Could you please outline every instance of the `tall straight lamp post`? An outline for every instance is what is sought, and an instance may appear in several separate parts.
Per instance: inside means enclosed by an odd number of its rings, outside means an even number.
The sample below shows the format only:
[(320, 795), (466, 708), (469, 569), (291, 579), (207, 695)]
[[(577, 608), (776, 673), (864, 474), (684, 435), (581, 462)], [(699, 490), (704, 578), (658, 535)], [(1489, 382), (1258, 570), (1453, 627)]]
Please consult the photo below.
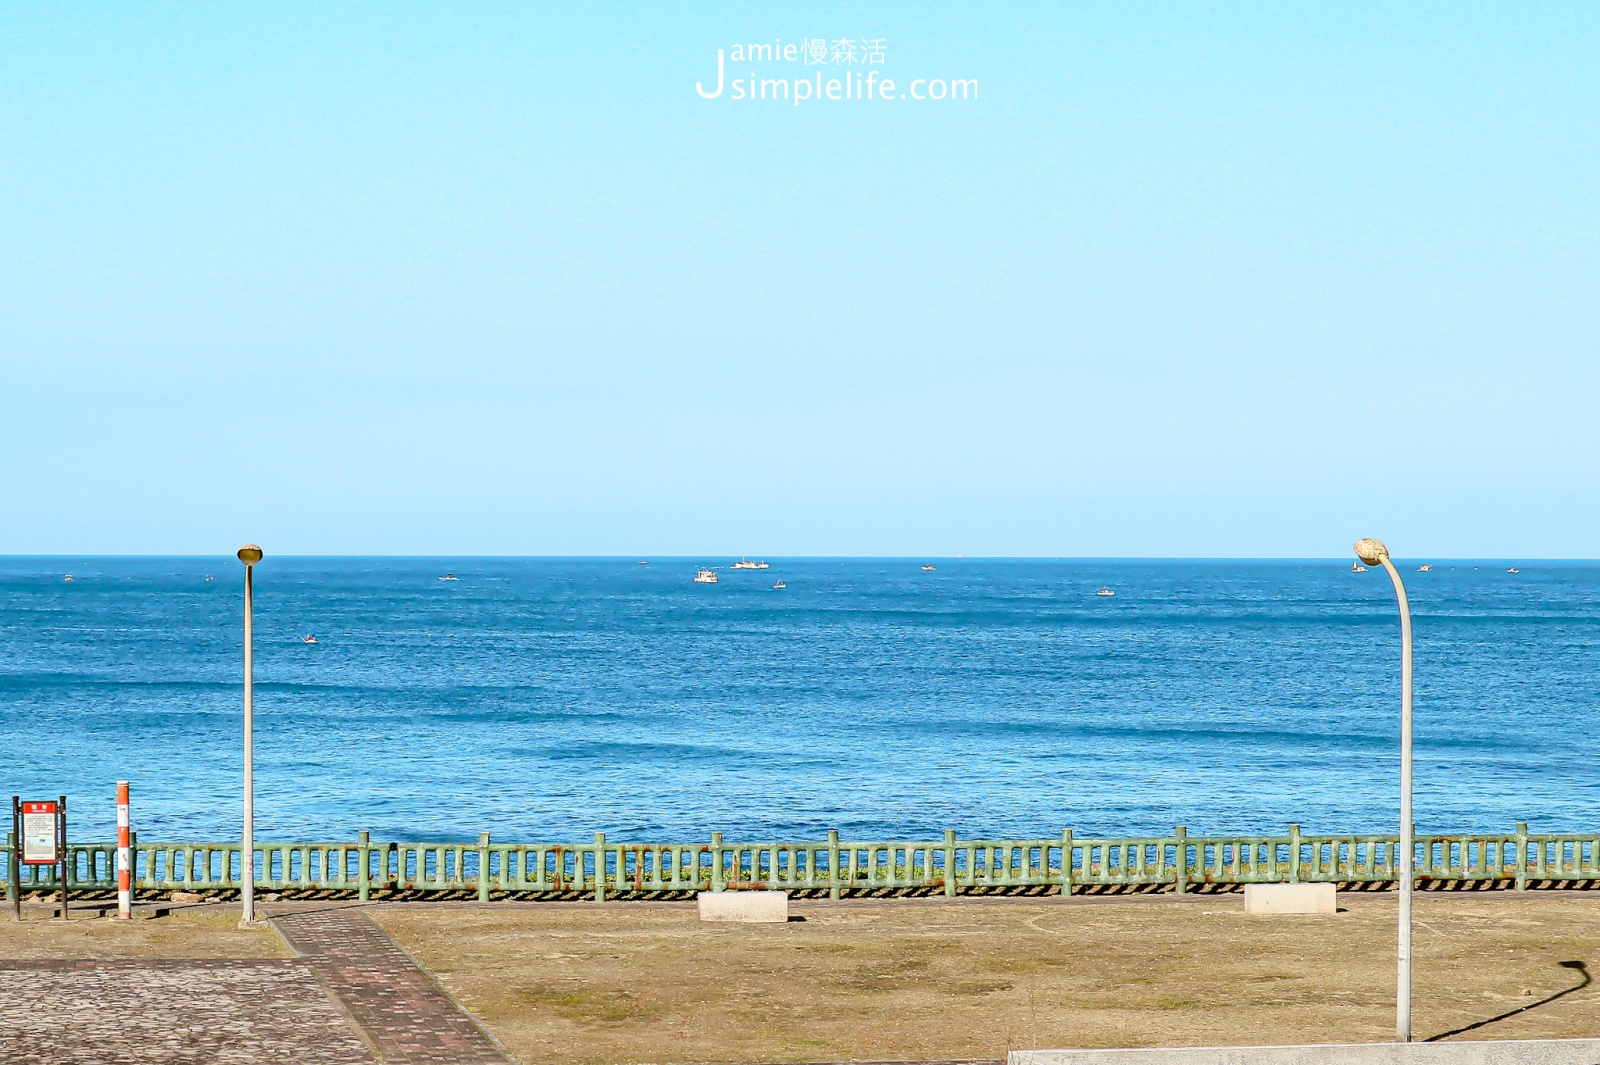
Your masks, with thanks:
[(255, 922), (254, 899), (253, 780), (253, 566), (262, 560), (263, 553), (259, 545), (247, 544), (238, 549), (237, 556), (245, 564), (243, 648), (244, 673), (243, 690), (243, 824), (241, 861), (242, 905), (241, 924), (247, 925)]
[(1396, 1038), (1398, 1042), (1411, 1042), (1411, 972), (1413, 841), (1412, 785), (1413, 767), (1412, 742), (1412, 633), (1408, 599), (1403, 583), (1385, 545), (1377, 539), (1365, 538), (1354, 543), (1355, 554), (1367, 565), (1382, 565), (1393, 583), (1396, 592), (1400, 617), (1402, 644), (1401, 767), (1399, 858), (1399, 909)]

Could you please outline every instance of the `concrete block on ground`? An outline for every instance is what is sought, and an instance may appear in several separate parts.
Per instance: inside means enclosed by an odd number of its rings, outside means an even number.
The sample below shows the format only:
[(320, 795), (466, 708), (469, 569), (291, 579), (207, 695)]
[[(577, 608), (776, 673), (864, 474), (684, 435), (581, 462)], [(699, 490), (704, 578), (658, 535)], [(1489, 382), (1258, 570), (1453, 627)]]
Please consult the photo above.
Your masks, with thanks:
[(1600, 1038), (1561, 1039), (1305, 1045), (1300, 1046), (1214, 1047), (1011, 1051), (1006, 1065), (1592, 1065), (1600, 1060)]
[(701, 892), (698, 896), (699, 920), (747, 923), (785, 923), (788, 919), (788, 896), (786, 891), (752, 891), (737, 890), (720, 892)]
[(1270, 915), (1303, 914), (1335, 914), (1337, 910), (1336, 886), (1331, 883), (1307, 883), (1303, 884), (1247, 884), (1244, 893), (1244, 909), (1247, 914)]

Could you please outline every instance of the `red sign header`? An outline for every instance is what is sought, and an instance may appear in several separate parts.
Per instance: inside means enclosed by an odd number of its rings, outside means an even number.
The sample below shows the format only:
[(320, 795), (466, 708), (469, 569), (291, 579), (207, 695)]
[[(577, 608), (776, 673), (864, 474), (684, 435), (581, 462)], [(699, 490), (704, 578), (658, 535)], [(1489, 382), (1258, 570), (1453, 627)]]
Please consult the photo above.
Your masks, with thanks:
[(22, 814), (53, 814), (57, 812), (57, 802), (53, 801), (45, 802), (25, 802), (21, 804)]

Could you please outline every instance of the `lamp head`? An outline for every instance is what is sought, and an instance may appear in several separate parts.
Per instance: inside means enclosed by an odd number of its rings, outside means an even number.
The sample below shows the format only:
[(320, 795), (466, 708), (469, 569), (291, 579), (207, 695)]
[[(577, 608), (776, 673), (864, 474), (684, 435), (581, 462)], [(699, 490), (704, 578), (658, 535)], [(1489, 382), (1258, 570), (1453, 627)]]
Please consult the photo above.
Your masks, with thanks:
[(1364, 564), (1371, 565), (1378, 565), (1390, 556), (1386, 547), (1381, 541), (1371, 538), (1365, 538), (1357, 541), (1353, 546), (1355, 553)]
[(238, 551), (236, 556), (247, 566), (252, 566), (263, 559), (263, 551), (259, 546), (252, 544), (243, 545)]

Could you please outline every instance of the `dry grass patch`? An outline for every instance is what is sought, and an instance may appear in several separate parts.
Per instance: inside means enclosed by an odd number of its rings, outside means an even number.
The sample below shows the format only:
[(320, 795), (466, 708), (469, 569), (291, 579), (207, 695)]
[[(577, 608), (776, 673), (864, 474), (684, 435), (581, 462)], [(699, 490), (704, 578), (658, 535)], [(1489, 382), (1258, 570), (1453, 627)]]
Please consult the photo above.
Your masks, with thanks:
[(49, 918), (43, 912), (25, 910), (22, 923), (15, 922), (8, 911), (0, 916), (0, 958), (13, 960), (78, 959), (111, 960), (133, 958), (274, 958), (290, 956), (277, 935), (269, 928), (240, 930), (238, 906), (198, 906), (179, 909), (160, 919), (124, 921), (82, 913), (65, 922)]
[[(1145, 900), (1099, 905), (1045, 899), (794, 903), (806, 920), (785, 925), (700, 925), (692, 905), (390, 907), (369, 911), (525, 1062), (764, 1062), (1000, 1058), (1009, 1048), (1364, 1041), (1393, 1037), (1395, 899), (1345, 895), (1346, 912), (1333, 917), (1246, 917), (1234, 895), (1184, 903)], [(1600, 1030), (1600, 993), (1579, 986), (1584, 974), (1561, 961), (1600, 965), (1600, 899), (1574, 895), (1421, 896), (1417, 905), (1415, 1013), (1419, 1037), (1442, 1034), (1530, 1006), (1534, 1007), (1471, 1032), (1472, 1039), (1591, 1035)]]

